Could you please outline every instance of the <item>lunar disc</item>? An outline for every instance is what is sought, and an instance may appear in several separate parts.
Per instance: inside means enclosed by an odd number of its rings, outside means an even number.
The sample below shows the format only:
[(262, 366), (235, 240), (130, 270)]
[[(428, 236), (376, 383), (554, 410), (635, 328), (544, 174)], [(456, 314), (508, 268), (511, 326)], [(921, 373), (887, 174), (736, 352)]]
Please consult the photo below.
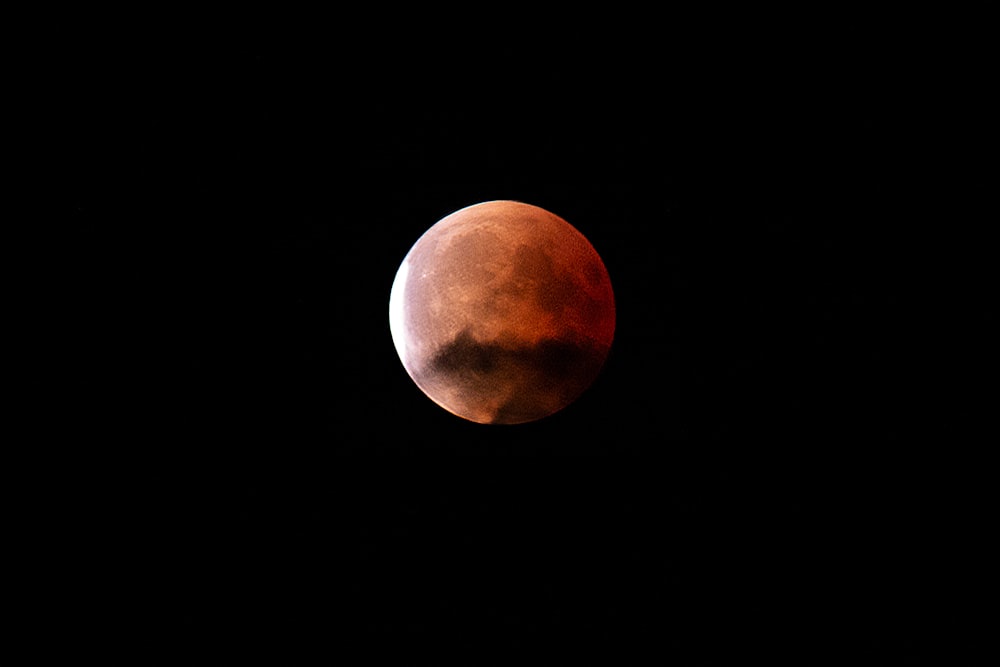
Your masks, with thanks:
[(499, 200), (475, 204), (449, 214), (427, 230), (405, 256), (392, 285), (389, 303), (390, 332), (403, 367), (419, 388), (437, 404), (459, 417), (479, 423), (512, 424), (534, 421), (557, 412), (576, 400), (593, 382), (603, 366), (611, 346), (615, 327), (615, 304), (610, 279), (604, 263), (589, 241), (565, 220), (541, 208), (517, 201)]

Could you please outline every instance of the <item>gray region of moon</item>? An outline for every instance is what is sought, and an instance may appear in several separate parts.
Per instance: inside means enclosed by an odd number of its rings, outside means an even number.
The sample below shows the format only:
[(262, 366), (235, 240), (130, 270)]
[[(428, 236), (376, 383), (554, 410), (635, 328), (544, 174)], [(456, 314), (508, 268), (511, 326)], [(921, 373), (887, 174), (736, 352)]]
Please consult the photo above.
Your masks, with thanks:
[(453, 413), (488, 423), (522, 423), (536, 420), (554, 413), (578, 398), (590, 384), (600, 369), (606, 351), (586, 344), (547, 339), (528, 345), (501, 344), (476, 341), (466, 330), (440, 348), (427, 364), (415, 370), (414, 377), (418, 384), (430, 397), (441, 397)]

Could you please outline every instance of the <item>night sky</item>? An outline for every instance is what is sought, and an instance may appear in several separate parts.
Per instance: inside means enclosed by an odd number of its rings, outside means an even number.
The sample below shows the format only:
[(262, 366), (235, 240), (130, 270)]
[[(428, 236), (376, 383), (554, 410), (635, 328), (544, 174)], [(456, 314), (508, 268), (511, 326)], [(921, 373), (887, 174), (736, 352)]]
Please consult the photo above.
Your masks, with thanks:
[[(707, 664), (753, 656), (860, 656), (919, 665), (951, 635), (975, 632), (963, 615), (937, 616), (964, 580), (933, 578), (935, 544), (966, 539), (907, 469), (929, 469), (930, 451), (903, 437), (905, 406), (898, 390), (913, 374), (901, 352), (900, 222), (893, 214), (908, 148), (899, 130), (898, 60), (877, 29), (822, 32), (813, 22), (795, 34), (744, 32), (735, 20), (725, 31), (591, 26), (544, 39), (542, 28), (498, 36), (413, 34), (404, 45), (375, 30), (358, 38), (266, 30), (148, 39), (140, 32), (116, 42), (76, 40), (57, 58), (60, 123), (58, 225), (39, 226), (47, 270), (37, 270), (40, 354), (29, 389), (62, 416), (39, 411), (40, 436), (74, 468), (87, 471), (113, 510), (90, 529), (68, 508), (63, 522), (110, 580), (128, 579), (121, 595), (179, 634), (245, 626), (319, 642), (323, 658), (387, 654), (385, 665), (433, 664), (446, 653), (467, 657), (465, 664), (514, 664), (503, 656), (542, 656), (541, 664)], [(461, 420), (432, 404), (406, 375), (387, 327), (389, 288), (404, 254), (429, 226), (460, 207), (491, 199), (515, 199), (551, 210), (586, 234), (612, 276), (618, 314), (615, 342), (599, 378), (577, 402), (547, 419), (519, 426), (484, 426)], [(126, 564), (114, 555), (122, 544), (138, 545)]]

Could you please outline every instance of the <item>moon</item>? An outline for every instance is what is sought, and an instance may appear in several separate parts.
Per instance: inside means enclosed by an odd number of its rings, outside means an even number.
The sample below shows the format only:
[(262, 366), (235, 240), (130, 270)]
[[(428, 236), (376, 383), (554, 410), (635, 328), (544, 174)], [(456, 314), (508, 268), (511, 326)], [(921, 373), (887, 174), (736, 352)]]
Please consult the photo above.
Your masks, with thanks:
[(392, 285), (389, 302), (390, 333), (403, 367), (418, 387), (435, 403), (461, 418), (483, 424), (519, 424), (547, 417), (575, 401), (596, 379), (608, 356), (615, 330), (615, 302), (609, 275), (600, 256), (583, 234), (557, 215), (536, 206), (506, 199), (474, 204), (449, 214), (427, 230), (405, 256)]

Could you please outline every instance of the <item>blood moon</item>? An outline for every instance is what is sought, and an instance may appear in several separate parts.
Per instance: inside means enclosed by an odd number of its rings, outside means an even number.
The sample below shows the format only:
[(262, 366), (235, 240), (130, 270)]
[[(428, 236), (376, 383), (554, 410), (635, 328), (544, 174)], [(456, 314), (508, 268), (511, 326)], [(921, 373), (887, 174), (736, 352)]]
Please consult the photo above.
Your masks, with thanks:
[(406, 372), (429, 398), (455, 415), (479, 423), (515, 424), (537, 420), (565, 408), (592, 384), (607, 359), (615, 329), (615, 304), (609, 275), (598, 253), (583, 235), (563, 219), (539, 207), (515, 201), (497, 200), (472, 205), (449, 214), (427, 230), (409, 251), (398, 270), (389, 297), (390, 334)]

